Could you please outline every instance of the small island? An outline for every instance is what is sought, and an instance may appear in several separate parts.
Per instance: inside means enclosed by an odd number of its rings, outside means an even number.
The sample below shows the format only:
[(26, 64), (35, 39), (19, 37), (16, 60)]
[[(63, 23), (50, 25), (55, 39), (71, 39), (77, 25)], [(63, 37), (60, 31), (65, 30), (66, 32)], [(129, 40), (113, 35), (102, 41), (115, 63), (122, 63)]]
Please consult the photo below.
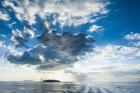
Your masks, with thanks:
[(62, 81), (56, 80), (43, 80), (43, 82), (60, 82)]

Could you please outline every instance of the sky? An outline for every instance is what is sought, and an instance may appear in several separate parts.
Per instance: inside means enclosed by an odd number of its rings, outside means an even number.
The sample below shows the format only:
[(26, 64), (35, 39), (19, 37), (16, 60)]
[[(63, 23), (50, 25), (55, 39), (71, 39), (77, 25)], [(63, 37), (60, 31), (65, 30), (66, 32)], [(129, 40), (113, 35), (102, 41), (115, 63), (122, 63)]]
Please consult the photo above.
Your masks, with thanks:
[(29, 80), (52, 79), (58, 79), (64, 81), (77, 81), (110, 82), (135, 82), (140, 81), (140, 18), (140, 4), (139, 6), (140, 1), (136, 0), (71, 0), (1, 0), (0, 3), (0, 75), (0, 81), (12, 81)]

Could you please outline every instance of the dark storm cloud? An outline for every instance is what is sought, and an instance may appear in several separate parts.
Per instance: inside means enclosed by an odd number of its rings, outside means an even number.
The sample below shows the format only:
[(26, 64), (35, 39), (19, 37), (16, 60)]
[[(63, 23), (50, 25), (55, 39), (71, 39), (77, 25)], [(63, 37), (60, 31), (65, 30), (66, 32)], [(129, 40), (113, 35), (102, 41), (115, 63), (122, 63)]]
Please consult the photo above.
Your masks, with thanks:
[(83, 54), (87, 51), (90, 51), (91, 48), (93, 48), (93, 44), (94, 40), (93, 37), (82, 33), (80, 33), (76, 35), (74, 35), (68, 32), (66, 32), (61, 35), (59, 34), (55, 31), (48, 31), (43, 33), (39, 36), (36, 38), (41, 42), (38, 45), (26, 51), (20, 56), (15, 55), (11, 55), (6, 58), (12, 62), (18, 64), (30, 64), (35, 65), (42, 64), (39, 67), (40, 69), (53, 67), (62, 65), (69, 64), (73, 63), (76, 59), (76, 56)]
[(51, 32), (46, 32), (42, 34), (42, 35), (38, 37), (39, 41), (46, 46), (48, 46), (48, 45), (55, 50), (65, 51), (73, 55), (75, 55), (79, 53), (80, 52), (87, 50), (93, 46), (93, 41), (94, 41), (93, 37), (82, 33), (78, 33), (76, 36), (76, 34), (74, 35), (69, 32), (65, 32), (61, 35), (60, 35), (55, 31), (49, 31)]

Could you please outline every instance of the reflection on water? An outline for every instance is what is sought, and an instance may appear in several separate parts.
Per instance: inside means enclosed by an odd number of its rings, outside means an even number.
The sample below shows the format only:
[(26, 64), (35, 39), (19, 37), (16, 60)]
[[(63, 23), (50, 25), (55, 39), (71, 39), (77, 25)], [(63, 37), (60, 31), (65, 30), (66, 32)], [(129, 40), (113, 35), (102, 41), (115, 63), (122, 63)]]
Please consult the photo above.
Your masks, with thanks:
[(140, 93), (140, 84), (138, 83), (105, 83), (83, 84), (66, 83), (12, 83), (6, 82), (2, 83), (1, 81), (0, 86), (0, 93)]

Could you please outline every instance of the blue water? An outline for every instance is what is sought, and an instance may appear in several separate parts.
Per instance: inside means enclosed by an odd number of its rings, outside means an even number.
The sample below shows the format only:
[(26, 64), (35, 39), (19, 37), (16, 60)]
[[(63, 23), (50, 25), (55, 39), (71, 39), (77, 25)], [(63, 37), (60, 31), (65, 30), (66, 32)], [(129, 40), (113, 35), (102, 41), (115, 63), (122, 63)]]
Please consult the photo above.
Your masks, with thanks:
[(0, 85), (0, 93), (140, 93), (140, 83), (90, 83), (84, 84), (86, 83), (82, 84), (68, 83), (38, 83), (40, 82), (33, 83), (29, 83), (13, 82), (1, 82)]

